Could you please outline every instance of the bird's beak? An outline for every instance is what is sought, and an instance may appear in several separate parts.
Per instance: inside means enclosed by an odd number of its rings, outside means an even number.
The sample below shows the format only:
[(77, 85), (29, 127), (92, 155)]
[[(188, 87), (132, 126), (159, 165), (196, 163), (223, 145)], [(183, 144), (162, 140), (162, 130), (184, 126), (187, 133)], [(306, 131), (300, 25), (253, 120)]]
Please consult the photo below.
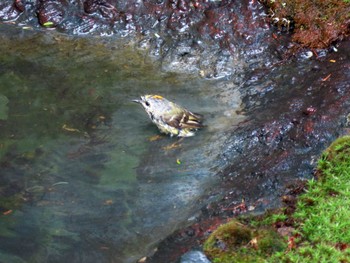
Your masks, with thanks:
[(133, 99), (135, 100), (132, 100), (132, 102), (139, 103), (141, 103), (141, 100), (137, 99)]

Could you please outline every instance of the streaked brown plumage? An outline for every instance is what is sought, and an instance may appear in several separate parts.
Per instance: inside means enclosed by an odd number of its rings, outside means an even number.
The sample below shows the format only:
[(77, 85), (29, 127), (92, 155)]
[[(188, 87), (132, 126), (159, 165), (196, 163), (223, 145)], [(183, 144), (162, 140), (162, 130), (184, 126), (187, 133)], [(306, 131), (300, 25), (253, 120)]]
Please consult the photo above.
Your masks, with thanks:
[(161, 132), (168, 134), (171, 136), (186, 137), (193, 136), (196, 130), (205, 126), (202, 123), (203, 119), (202, 115), (192, 112), (170, 101), (159, 95), (146, 95), (137, 100), (132, 100), (135, 102), (140, 103), (148, 114), (153, 123), (155, 123)]

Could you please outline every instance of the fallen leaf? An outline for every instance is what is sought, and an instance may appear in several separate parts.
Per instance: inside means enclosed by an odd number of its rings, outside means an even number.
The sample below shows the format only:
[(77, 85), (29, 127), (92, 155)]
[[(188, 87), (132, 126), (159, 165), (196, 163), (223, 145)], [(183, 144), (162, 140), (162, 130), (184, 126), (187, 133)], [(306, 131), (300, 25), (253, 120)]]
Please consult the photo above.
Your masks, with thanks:
[(255, 249), (258, 249), (258, 242), (256, 237), (252, 239), (248, 244)]
[(179, 166), (181, 163), (182, 162), (178, 159), (177, 158), (176, 162)]
[(63, 129), (70, 132), (81, 132), (77, 129), (68, 127), (65, 123), (62, 127), (62, 129)]
[(3, 215), (8, 215), (12, 213), (14, 211), (12, 210), (8, 210), (4, 212), (3, 211)]
[(67, 185), (70, 183), (63, 181), (59, 182), (57, 182), (51, 185), (51, 187), (53, 187), (59, 185)]
[(152, 141), (156, 141), (162, 138), (162, 136), (158, 135), (153, 135), (155, 136), (151, 136), (148, 140), (152, 142)]
[(138, 263), (142, 263), (146, 262), (147, 258), (148, 257), (145, 257), (141, 258), (139, 261), (138, 259)]
[(182, 145), (177, 142), (174, 143), (173, 143), (167, 146), (162, 147), (163, 150), (170, 150), (178, 148)]
[(329, 74), (329, 75), (322, 79), (322, 81), (327, 81), (331, 76), (331, 74)]
[(46, 21), (43, 25), (43, 26), (48, 27), (52, 26), (55, 24), (53, 22), (49, 21), (47, 23)]
[(288, 241), (288, 249), (291, 250), (296, 248), (295, 239), (293, 236), (289, 238)]
[(109, 247), (103, 246), (101, 246), (100, 249), (103, 250), (109, 250)]
[(337, 243), (335, 246), (336, 248), (342, 251), (348, 248), (349, 246), (349, 244), (343, 243)]
[(110, 200), (107, 200), (103, 203), (106, 205), (112, 205), (113, 204), (113, 200), (109, 199)]

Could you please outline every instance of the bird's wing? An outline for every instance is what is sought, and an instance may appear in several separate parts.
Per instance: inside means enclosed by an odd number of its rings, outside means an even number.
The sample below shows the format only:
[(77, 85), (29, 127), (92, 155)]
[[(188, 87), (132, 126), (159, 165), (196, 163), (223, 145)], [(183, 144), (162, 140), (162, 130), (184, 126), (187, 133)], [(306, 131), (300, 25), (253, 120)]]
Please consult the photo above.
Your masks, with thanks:
[(169, 125), (178, 129), (181, 128), (180, 123), (182, 116), (177, 114), (172, 114), (174, 115), (164, 115), (162, 118), (164, 122), (168, 125)]
[(187, 111), (185, 111), (182, 118), (180, 122), (180, 126), (183, 128), (190, 128), (195, 129), (204, 127), (203, 123), (202, 125), (203, 116), (199, 114), (194, 113)]
[(163, 116), (163, 121), (167, 123), (169, 125), (176, 128), (181, 129), (185, 129), (183, 128), (190, 129), (196, 129), (204, 127), (204, 126), (201, 122), (203, 118), (202, 115), (190, 112), (186, 110), (181, 111), (183, 112), (177, 114), (173, 114), (169, 116)]

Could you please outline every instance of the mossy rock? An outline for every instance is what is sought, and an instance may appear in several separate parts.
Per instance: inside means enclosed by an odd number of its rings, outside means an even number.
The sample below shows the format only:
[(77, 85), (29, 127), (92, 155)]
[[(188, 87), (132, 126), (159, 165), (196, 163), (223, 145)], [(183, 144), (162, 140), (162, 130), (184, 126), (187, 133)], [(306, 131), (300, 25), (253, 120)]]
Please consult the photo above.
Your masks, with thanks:
[(348, 161), (350, 158), (349, 159), (350, 153), (350, 136), (343, 136), (334, 141), (323, 154), (322, 158), (326, 159), (329, 161), (333, 161), (337, 162), (341, 161)]
[(220, 226), (217, 230), (212, 233), (206, 241), (204, 245), (204, 252), (212, 258), (221, 257), (225, 254), (231, 254), (242, 247), (248, 245), (252, 238), (252, 230), (246, 226), (236, 221), (231, 221), (228, 223)]
[(204, 252), (211, 258), (213, 262), (227, 263), (236, 262), (264, 262), (264, 259), (273, 253), (285, 250), (287, 246), (287, 242), (272, 229), (253, 229), (240, 223), (234, 220), (221, 226), (215, 231), (210, 236), (204, 244)]
[(270, 255), (276, 252), (282, 251), (286, 249), (287, 247), (287, 242), (273, 229), (259, 229), (257, 232), (257, 252), (261, 255)]
[(232, 221), (228, 223), (223, 225), (222, 225), (215, 231), (211, 234), (206, 243), (207, 247), (213, 247), (213, 248), (217, 247), (221, 249), (226, 249), (226, 247), (230, 247), (230, 248), (239, 246), (243, 244), (247, 244), (251, 240), (252, 236), (252, 231), (246, 226), (236, 221)]
[[(327, 180), (327, 176), (332, 170), (331, 174), (337, 175), (336, 171), (342, 171), (341, 167), (346, 166), (350, 161), (350, 136), (343, 136), (334, 141), (323, 153), (318, 163), (315, 175), (321, 181)], [(338, 167), (338, 169), (334, 168)]]

